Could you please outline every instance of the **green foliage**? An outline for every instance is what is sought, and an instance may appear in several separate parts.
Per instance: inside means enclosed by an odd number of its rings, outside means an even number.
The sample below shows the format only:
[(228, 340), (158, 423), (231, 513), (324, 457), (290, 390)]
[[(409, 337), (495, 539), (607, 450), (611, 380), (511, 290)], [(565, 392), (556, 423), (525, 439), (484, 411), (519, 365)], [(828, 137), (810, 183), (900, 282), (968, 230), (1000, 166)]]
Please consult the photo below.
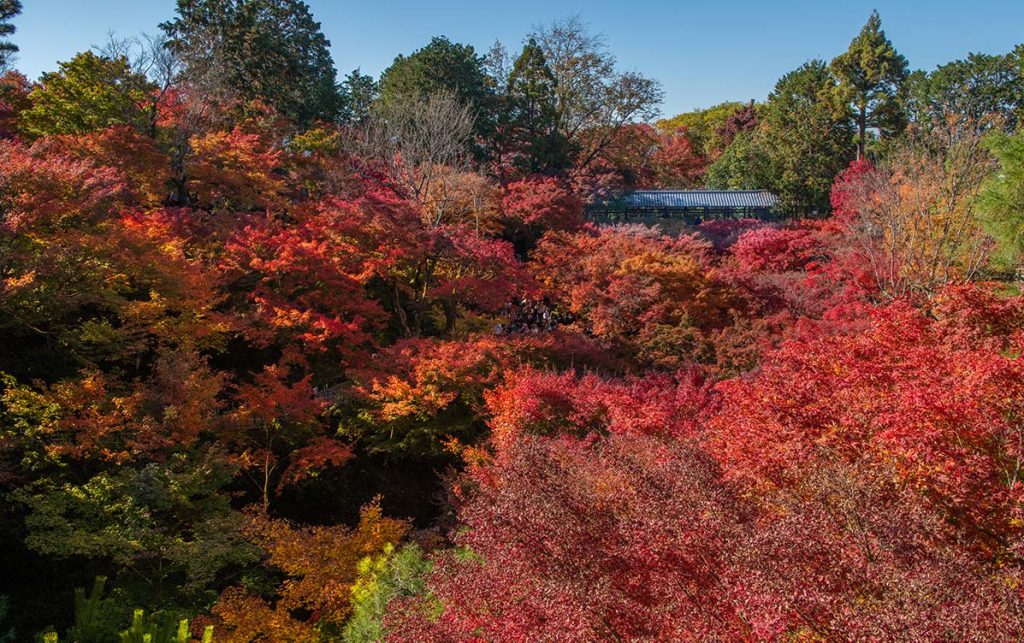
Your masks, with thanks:
[(371, 107), (378, 97), (379, 92), (377, 82), (370, 76), (361, 73), (359, 69), (355, 69), (347, 75), (342, 83), (342, 90), (344, 94), (344, 106), (341, 121), (351, 124), (360, 124), (369, 120)]
[(828, 210), (831, 187), (834, 179), (848, 164), (852, 156), (848, 143), (852, 133), (846, 113), (832, 101), (834, 86), (824, 62), (811, 61), (781, 78), (770, 95), (763, 113), (764, 128), (773, 168), (773, 188), (780, 198), (782, 208), (793, 213), (824, 212)]
[(540, 173), (549, 174), (563, 170), (569, 165), (568, 142), (559, 130), (559, 114), (557, 104), (557, 82), (542, 50), (532, 37), (524, 46), (509, 75), (506, 102), (505, 134), (509, 139), (506, 143), (518, 152), (518, 158), (513, 162), (526, 174)]
[[(73, 626), (68, 630), (64, 638), (67, 643), (107, 643), (113, 641), (124, 643), (190, 643), (193, 639), (189, 630), (189, 621), (170, 614), (147, 616), (143, 609), (134, 609), (128, 629), (122, 629), (124, 611), (117, 600), (103, 597), (107, 578), (100, 576), (95, 579), (92, 589), (87, 596), (83, 588), (77, 588), (74, 593), (75, 619)], [(60, 639), (58, 632), (49, 631), (36, 636), (43, 643), (59, 643)], [(213, 628), (211, 624), (205, 628), (201, 643), (213, 643)]]
[(120, 124), (126, 124), (144, 128), (148, 114), (146, 108), (155, 87), (145, 76), (133, 72), (125, 57), (110, 58), (87, 51), (74, 56), (70, 61), (59, 63), (59, 71), (43, 73), (38, 85), (30, 92), (31, 108), (22, 113), (23, 129), (32, 136), (54, 134), (82, 134)]
[(983, 186), (979, 202), (980, 218), (987, 231), (996, 239), (998, 251), (994, 258), (998, 266), (1005, 268), (1019, 268), (1024, 257), (1024, 131), (1013, 135), (993, 134), (988, 141), (989, 147), (999, 162), (999, 167)]
[(170, 46), (186, 64), (185, 76), (193, 83), (206, 86), (223, 84), (244, 100), (265, 102), (298, 126), (304, 127), (318, 120), (335, 120), (342, 106), (342, 97), (336, 85), (336, 73), (329, 50), (330, 44), (311, 15), (308, 5), (300, 0), (178, 0), (176, 18), (160, 25), (170, 40)]
[(103, 597), (107, 577), (100, 576), (95, 579), (93, 586), (88, 596), (83, 588), (76, 588), (74, 594), (75, 618), (74, 624), (67, 634), (66, 639), (78, 643), (103, 643), (115, 639), (120, 624), (119, 609), (116, 601), (112, 599)]
[(22, 10), (22, 5), (21, 0), (0, 0), (0, 72), (5, 71), (11, 66), (14, 54), (18, 51), (18, 47), (8, 40), (7, 40), (16, 30), (15, 26), (11, 24), (11, 20), (16, 16), (20, 14)]
[(831, 186), (835, 176), (846, 167), (852, 154), (848, 144), (852, 132), (848, 121), (833, 101), (834, 84), (824, 63), (820, 61), (811, 61), (780, 78), (761, 111), (761, 127), (755, 131), (742, 133), (708, 169), (707, 180), (709, 186), (722, 189), (770, 189), (780, 197), (780, 209), (790, 213), (804, 214), (813, 211), (824, 212), (828, 210)]
[(1013, 132), (1024, 117), (1024, 46), (1019, 46), (1015, 51), (1002, 55), (971, 53), (966, 58), (941, 65), (931, 72), (917, 71), (909, 76), (907, 86), (909, 116), (913, 121), (927, 126), (949, 114), (960, 114), (976, 120), (989, 115), (998, 115), (1006, 132)]
[(848, 50), (832, 61), (831, 70), (837, 79), (836, 94), (839, 101), (853, 111), (858, 134), (857, 141), (858, 159), (864, 156), (868, 128), (877, 128), (883, 138), (898, 132), (906, 122), (903, 107), (907, 74), (907, 60), (897, 52), (881, 27), (881, 21), (877, 11), (873, 11), (869, 19), (860, 32), (851, 42)]
[[(119, 636), (120, 643), (188, 643), (193, 640), (189, 631), (189, 619), (176, 619), (172, 616), (167, 616), (160, 618), (145, 615), (144, 610), (136, 609), (133, 614), (131, 625), (127, 630), (121, 632)], [(213, 625), (205, 627), (201, 643), (213, 643)]]
[(723, 152), (723, 142), (718, 132), (725, 124), (728, 118), (745, 104), (738, 102), (725, 102), (705, 109), (681, 113), (670, 118), (659, 121), (657, 125), (660, 130), (669, 134), (680, 128), (685, 128), (695, 147), (703, 152), (705, 156), (714, 157)]
[(379, 100), (385, 105), (413, 98), (420, 98), (439, 93), (451, 93), (459, 102), (471, 107), (476, 114), (475, 130), (479, 134), (490, 132), (493, 127), (494, 91), (484, 69), (484, 58), (478, 55), (472, 46), (454, 43), (443, 37), (434, 37), (429, 44), (407, 56), (399, 55), (383, 73), (379, 85), (380, 95)]
[[(7, 618), (9, 607), (8, 597), (4, 595), (0, 595), (0, 624), (2, 624)], [(14, 641), (15, 633), (13, 627), (6, 630), (0, 630), (0, 643), (10, 643)]]
[[(183, 454), (171, 458), (165, 463), (149, 463), (137, 469), (129, 466), (102, 471), (82, 483), (49, 480), (21, 488), (14, 495), (28, 508), (26, 546), (41, 554), (62, 558), (77, 556), (110, 560), (117, 568), (126, 572), (122, 583), (134, 603), (170, 600), (197, 605), (214, 598), (213, 587), (225, 569), (258, 561), (258, 553), (241, 535), (242, 517), (230, 507), (229, 498), (222, 490), (235, 472), (215, 455), (189, 457)], [(148, 582), (133, 585), (132, 580), (140, 572)]]
[(364, 643), (384, 640), (386, 633), (383, 622), (389, 602), (395, 598), (419, 596), (423, 593), (426, 575), (433, 566), (416, 544), (408, 544), (396, 551), (393, 545), (387, 544), (381, 556), (363, 558), (358, 565), (358, 577), (352, 588), (352, 613), (343, 633), (343, 641)]
[(764, 133), (758, 131), (741, 133), (708, 168), (706, 176), (707, 185), (712, 188), (737, 190), (750, 189), (767, 189), (774, 184), (775, 178), (772, 171), (770, 153)]
[(478, 55), (472, 46), (452, 42), (444, 37), (434, 37), (429, 44), (407, 56), (403, 55), (397, 56), (391, 66), (383, 72), (380, 83), (380, 100), (386, 103), (410, 95), (423, 96), (441, 92), (453, 93), (461, 102), (480, 107), (487, 103), (492, 92), (483, 66), (484, 58)]

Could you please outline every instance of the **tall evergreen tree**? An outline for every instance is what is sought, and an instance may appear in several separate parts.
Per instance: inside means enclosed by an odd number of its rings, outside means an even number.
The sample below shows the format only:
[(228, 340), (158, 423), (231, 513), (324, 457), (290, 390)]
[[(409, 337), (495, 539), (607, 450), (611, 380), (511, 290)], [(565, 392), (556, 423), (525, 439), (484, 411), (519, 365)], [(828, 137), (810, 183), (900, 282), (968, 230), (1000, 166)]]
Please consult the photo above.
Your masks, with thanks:
[(850, 113), (840, 104), (835, 104), (835, 82), (824, 62), (815, 60), (805, 64), (780, 78), (759, 114), (760, 126), (752, 131), (741, 132), (723, 154), (708, 169), (707, 181), (711, 187), (735, 189), (770, 189), (779, 196), (781, 209), (794, 214), (828, 211), (831, 186), (836, 175), (846, 167), (853, 153), (848, 144), (852, 133)]
[(508, 78), (506, 126), (511, 145), (517, 151), (519, 168), (528, 173), (553, 173), (564, 169), (569, 164), (568, 143), (559, 130), (559, 116), (556, 93), (557, 83), (542, 50), (534, 38), (530, 38), (514, 64)]
[(7, 39), (15, 32), (16, 28), (10, 21), (22, 12), (22, 4), (20, 0), (0, 0), (0, 71), (5, 71), (10, 67), (13, 60), (13, 55), (18, 51), (18, 47)]
[(874, 10), (867, 22), (845, 52), (832, 61), (831, 69), (838, 81), (837, 89), (840, 100), (852, 108), (857, 129), (857, 158), (864, 157), (867, 128), (877, 128), (881, 136), (886, 136), (901, 129), (906, 120), (903, 111), (904, 85), (908, 75), (906, 58), (897, 52), (882, 30), (879, 14)]
[(429, 44), (407, 56), (399, 55), (383, 73), (379, 85), (381, 103), (386, 104), (421, 98), (438, 93), (452, 94), (459, 102), (471, 107), (475, 114), (475, 132), (479, 135), (488, 135), (493, 131), (494, 91), (492, 85), (484, 70), (484, 58), (478, 55), (472, 46), (452, 42), (445, 37), (434, 37)]
[(317, 120), (334, 120), (342, 107), (341, 95), (336, 84), (336, 72), (328, 49), (330, 44), (311, 15), (308, 5), (300, 0), (178, 0), (178, 17), (161, 25), (169, 39), (169, 44), (182, 58), (186, 66), (186, 73), (194, 78), (218, 78), (245, 100), (260, 100), (272, 106), (300, 127)]
[(832, 183), (837, 175), (850, 164), (852, 153), (848, 144), (852, 134), (850, 114), (843, 104), (834, 104), (834, 82), (825, 63), (815, 59), (783, 76), (777, 83), (764, 107), (763, 115), (775, 180), (774, 187), (786, 208), (795, 213), (824, 212), (828, 210)]
[(987, 231), (996, 239), (998, 245), (994, 260), (1003, 267), (1016, 269), (1017, 279), (1024, 282), (1024, 132), (1019, 132), (1011, 136), (1001, 133), (991, 136), (988, 140), (988, 144), (999, 163), (999, 169), (990, 176), (984, 185), (979, 202), (981, 219)]
[(1015, 51), (1001, 55), (971, 53), (966, 58), (941, 65), (931, 72), (916, 71), (908, 77), (908, 111), (911, 119), (926, 126), (941, 119), (947, 114), (962, 114), (976, 120), (989, 115), (998, 116), (1006, 132), (1013, 132), (1024, 117), (1024, 44)]
[(342, 83), (342, 87), (345, 103), (345, 107), (343, 111), (343, 121), (352, 124), (365, 123), (370, 116), (370, 109), (373, 103), (377, 99), (379, 92), (377, 83), (371, 76), (363, 74), (358, 68), (348, 74)]

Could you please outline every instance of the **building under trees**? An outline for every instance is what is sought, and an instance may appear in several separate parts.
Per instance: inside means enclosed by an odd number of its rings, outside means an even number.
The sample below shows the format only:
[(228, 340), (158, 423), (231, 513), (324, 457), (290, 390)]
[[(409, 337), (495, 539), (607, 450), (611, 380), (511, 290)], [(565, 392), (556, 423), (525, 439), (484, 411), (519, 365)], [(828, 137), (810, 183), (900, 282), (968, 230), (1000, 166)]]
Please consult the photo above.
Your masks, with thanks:
[(621, 222), (653, 218), (679, 219), (688, 224), (698, 224), (705, 220), (712, 219), (756, 217), (761, 218), (772, 218), (779, 199), (767, 190), (636, 190), (620, 193), (611, 199), (600, 202), (591, 207), (588, 213), (593, 220), (604, 222)]

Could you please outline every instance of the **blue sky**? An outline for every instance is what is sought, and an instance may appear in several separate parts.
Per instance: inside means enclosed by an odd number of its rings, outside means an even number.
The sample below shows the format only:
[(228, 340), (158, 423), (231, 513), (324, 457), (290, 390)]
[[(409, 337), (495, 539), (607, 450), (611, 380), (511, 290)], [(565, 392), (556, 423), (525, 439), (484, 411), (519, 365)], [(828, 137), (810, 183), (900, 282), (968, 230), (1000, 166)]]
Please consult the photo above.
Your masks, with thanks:
[[(888, 35), (913, 68), (929, 68), (972, 52), (1003, 53), (1024, 40), (1024, 0), (900, 2), (844, 0), (789, 2), (650, 0), (587, 3), (558, 0), (457, 1), (378, 0), (306, 0), (332, 44), (332, 54), (341, 75), (356, 67), (375, 76), (390, 64), (396, 54), (411, 52), (439, 34), (486, 51), (496, 38), (516, 50), (533, 25), (578, 13), (606, 38), (622, 67), (635, 69), (661, 81), (665, 91), (664, 114), (668, 115), (729, 100), (764, 99), (779, 76), (812, 58), (830, 59), (844, 49), (874, 8), (878, 8)], [(157, 31), (157, 24), (174, 14), (175, 0), (24, 0), (24, 13), (15, 19), (15, 42), (21, 49), (18, 67), (32, 79), (84, 49), (103, 42), (109, 29), (123, 35)]]

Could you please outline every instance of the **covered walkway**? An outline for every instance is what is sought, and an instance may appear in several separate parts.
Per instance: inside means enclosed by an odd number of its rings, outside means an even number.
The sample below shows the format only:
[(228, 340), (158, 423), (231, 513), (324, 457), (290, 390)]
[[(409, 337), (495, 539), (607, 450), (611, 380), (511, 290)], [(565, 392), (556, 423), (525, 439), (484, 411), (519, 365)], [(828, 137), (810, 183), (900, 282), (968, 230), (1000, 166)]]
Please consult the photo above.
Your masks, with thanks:
[(710, 219), (737, 218), (774, 218), (773, 210), (778, 202), (778, 197), (766, 190), (638, 190), (623, 193), (612, 199), (594, 204), (588, 211), (589, 218), (598, 222), (622, 222), (656, 218), (684, 220), (687, 224), (697, 224)]

